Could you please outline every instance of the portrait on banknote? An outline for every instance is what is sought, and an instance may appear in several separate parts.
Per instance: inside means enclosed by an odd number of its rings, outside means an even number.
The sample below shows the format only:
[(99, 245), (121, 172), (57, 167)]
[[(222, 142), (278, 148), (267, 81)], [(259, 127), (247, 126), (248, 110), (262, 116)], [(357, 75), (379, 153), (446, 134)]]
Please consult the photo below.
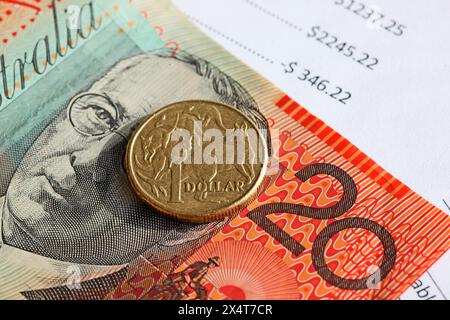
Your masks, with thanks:
[[(234, 104), (262, 123), (263, 119), (252, 99), (239, 84), (205, 61), (183, 52), (173, 56), (168, 49), (124, 59), (83, 93), (71, 98), (67, 106), (41, 134), (28, 151), (12, 178), (5, 196), (2, 214), (3, 226), (3, 237), (6, 244), (54, 259), (76, 263), (103, 265), (114, 265), (126, 263), (137, 257), (150, 248), (163, 251), (162, 247), (176, 247), (205, 235), (212, 226), (196, 226), (179, 223), (160, 217), (135, 198), (129, 187), (122, 163), (123, 153), (133, 127), (149, 114), (170, 103), (195, 97), (199, 99), (220, 101)], [(168, 124), (175, 119), (167, 119)]]

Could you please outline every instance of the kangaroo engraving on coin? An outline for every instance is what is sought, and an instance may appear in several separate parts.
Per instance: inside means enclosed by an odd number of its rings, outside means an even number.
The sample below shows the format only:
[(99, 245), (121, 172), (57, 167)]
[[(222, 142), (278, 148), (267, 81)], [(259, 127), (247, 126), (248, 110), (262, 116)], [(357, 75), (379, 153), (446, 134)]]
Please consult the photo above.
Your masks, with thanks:
[(140, 198), (161, 212), (182, 221), (202, 223), (223, 218), (241, 210), (254, 199), (263, 180), (267, 168), (268, 156), (267, 146), (262, 134), (253, 122), (237, 109), (220, 103), (205, 101), (184, 101), (167, 106), (146, 119), (134, 133), (128, 145), (126, 157), (126, 167), (131, 185)]

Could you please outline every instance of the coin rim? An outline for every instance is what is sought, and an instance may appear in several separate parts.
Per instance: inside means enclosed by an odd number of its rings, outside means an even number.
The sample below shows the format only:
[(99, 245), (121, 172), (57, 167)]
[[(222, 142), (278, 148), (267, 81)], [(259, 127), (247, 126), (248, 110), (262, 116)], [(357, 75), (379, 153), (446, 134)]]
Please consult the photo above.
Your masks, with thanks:
[[(128, 179), (134, 191), (138, 196), (142, 200), (162, 214), (181, 221), (193, 223), (205, 223), (222, 219), (239, 212), (249, 205), (252, 201), (256, 199), (263, 184), (269, 161), (267, 142), (262, 135), (260, 130), (256, 125), (253, 120), (237, 108), (219, 102), (203, 100), (188, 100), (173, 103), (165, 106), (148, 116), (138, 127), (131, 136), (127, 147), (125, 159), (125, 166), (127, 173)], [(220, 107), (228, 108), (238, 113), (248, 121), (256, 130), (264, 148), (264, 161), (259, 175), (252, 187), (245, 195), (233, 203), (225, 207), (217, 209), (217, 213), (198, 215), (200, 214), (188, 214), (174, 210), (170, 210), (152, 199), (147, 193), (139, 184), (135, 171), (130, 164), (132, 163), (132, 151), (141, 132), (152, 120), (167, 109), (182, 104), (195, 104), (198, 103), (214, 104)]]

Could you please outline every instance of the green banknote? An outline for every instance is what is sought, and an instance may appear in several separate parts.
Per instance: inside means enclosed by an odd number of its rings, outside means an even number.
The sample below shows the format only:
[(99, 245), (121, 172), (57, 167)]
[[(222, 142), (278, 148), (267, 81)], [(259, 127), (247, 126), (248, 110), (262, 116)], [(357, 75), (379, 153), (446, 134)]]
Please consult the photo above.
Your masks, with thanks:
[[(185, 250), (195, 248), (207, 240), (221, 223), (202, 225), (190, 225), (163, 218), (141, 203), (129, 188), (122, 161), (128, 139), (132, 131), (147, 115), (172, 102), (191, 99), (225, 100), (207, 83), (212, 81), (195, 68), (210, 68), (209, 64), (185, 52), (174, 55), (172, 49), (166, 48), (154, 28), (126, 1), (75, 0), (62, 3), (52, 1), (53, 8), (44, 11), (35, 26), (1, 51), (2, 91), (0, 97), (0, 155), (2, 168), (0, 186), (0, 222), (2, 233), (0, 248), (0, 298), (20, 299), (25, 297), (23, 292), (62, 286), (75, 289), (80, 282), (125, 272), (127, 265), (145, 253), (147, 259), (170, 260)], [(68, 10), (75, 8), (79, 13), (75, 22), (71, 21)], [(101, 292), (96, 296), (94, 291), (92, 298), (101, 298)], [(81, 96), (86, 97), (80, 102), (76, 98)]]

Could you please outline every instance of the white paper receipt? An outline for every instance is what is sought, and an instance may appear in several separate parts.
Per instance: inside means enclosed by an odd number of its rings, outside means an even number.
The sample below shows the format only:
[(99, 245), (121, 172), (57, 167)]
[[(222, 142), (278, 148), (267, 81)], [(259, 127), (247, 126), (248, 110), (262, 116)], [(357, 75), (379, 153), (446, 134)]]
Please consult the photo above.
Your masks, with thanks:
[[(260, 0), (175, 0), (176, 4), (184, 11), (207, 33), (226, 48), (280, 87), (289, 95), (348, 139), (387, 170), (426, 199), (446, 212), (450, 212), (450, 146), (450, 44), (448, 40), (450, 1), (436, 0), (431, 5), (423, 0)], [(404, 295), (403, 299), (450, 299), (450, 254), (448, 254)]]

